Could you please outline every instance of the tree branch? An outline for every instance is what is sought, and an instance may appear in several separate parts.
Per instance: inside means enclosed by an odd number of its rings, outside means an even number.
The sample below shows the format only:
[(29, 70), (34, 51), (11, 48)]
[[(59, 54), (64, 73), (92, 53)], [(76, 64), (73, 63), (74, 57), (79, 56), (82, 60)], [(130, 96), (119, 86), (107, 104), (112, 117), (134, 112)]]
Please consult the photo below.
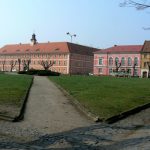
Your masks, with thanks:
[(50, 67), (54, 65), (54, 61), (52, 62), (51, 60), (50, 62), (47, 60), (43, 61), (45, 60), (43, 60), (39, 63), (43, 66), (44, 70), (48, 70)]
[(15, 66), (17, 62), (18, 61), (11, 60), (10, 63), (10, 69), (11, 73), (12, 71)]
[(120, 3), (120, 7), (127, 7), (125, 6), (130, 7), (134, 7), (138, 10), (143, 10), (149, 8), (150, 8), (150, 4), (145, 2), (144, 1), (140, 3), (141, 2), (137, 2), (132, 0), (124, 0), (124, 2)]

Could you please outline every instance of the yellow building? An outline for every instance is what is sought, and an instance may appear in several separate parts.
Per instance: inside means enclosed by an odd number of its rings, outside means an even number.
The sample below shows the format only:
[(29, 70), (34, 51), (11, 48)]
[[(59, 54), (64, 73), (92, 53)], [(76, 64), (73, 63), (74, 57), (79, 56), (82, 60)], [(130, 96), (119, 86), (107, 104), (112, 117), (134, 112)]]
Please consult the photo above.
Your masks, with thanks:
[(150, 77), (150, 41), (145, 41), (145, 42), (142, 49), (141, 54), (141, 77)]

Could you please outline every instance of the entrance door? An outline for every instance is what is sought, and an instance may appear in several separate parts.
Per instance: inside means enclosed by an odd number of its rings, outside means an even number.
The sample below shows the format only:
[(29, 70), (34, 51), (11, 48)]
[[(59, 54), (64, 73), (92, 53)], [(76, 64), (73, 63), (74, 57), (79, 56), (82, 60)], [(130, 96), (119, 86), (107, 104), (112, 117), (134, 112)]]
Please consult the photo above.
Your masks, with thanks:
[(147, 78), (147, 72), (145, 70), (143, 73), (143, 78)]

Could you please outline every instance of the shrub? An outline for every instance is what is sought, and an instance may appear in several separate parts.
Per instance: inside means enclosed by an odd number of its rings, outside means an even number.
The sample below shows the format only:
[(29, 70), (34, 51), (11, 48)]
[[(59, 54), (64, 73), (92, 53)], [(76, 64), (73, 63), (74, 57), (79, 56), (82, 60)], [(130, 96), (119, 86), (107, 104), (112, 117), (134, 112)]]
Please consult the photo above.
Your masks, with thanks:
[(61, 73), (51, 71), (49, 70), (40, 70), (36, 73), (40, 76), (59, 76), (60, 74)]
[(19, 71), (18, 74), (26, 74), (26, 71)]
[(49, 70), (31, 70), (27, 71), (21, 71), (17, 73), (22, 74), (34, 75), (45, 76), (59, 76), (60, 74), (61, 73), (51, 71)]
[(38, 74), (38, 71), (40, 70), (30, 70), (25, 73), (29, 75), (34, 75)]

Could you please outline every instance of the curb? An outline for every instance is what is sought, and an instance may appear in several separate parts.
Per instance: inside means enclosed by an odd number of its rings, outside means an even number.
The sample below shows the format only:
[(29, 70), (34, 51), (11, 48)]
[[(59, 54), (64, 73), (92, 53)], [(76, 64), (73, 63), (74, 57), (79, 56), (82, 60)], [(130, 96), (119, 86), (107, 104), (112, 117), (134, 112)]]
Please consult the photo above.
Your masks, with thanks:
[(61, 90), (66, 97), (70, 100), (71, 104), (73, 104), (78, 111), (91, 120), (95, 121), (93, 122), (98, 122), (102, 121), (99, 117), (93, 114), (87, 109), (78, 102), (77, 99), (76, 99), (72, 96), (68, 93), (70, 92), (68, 92), (59, 85), (51, 80), (49, 78), (50, 81), (54, 83), (55, 86)]
[(124, 112), (118, 115), (114, 116), (111, 117), (105, 120), (105, 122), (110, 124), (113, 123), (114, 123), (122, 119), (126, 118), (131, 115), (133, 115), (145, 109), (150, 108), (150, 103), (149, 103), (142, 105), (134, 108), (130, 110)]
[(14, 118), (9, 116), (0, 114), (0, 120), (11, 121), (12, 122)]
[(32, 80), (25, 94), (22, 99), (23, 99), (21, 106), (20, 112), (18, 116), (17, 116), (11, 121), (16, 122), (17, 122), (24, 119), (24, 114), (26, 106), (27, 101), (28, 99), (29, 93), (33, 83), (34, 77), (32, 77)]

